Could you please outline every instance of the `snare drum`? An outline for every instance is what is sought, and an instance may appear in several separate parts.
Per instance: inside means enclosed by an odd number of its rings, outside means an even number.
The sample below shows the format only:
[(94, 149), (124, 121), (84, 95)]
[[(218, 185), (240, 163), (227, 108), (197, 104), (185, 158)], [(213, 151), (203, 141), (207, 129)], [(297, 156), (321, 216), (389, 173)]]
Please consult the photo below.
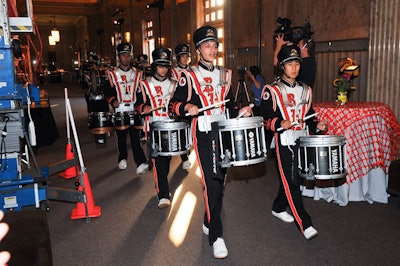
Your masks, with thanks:
[(113, 127), (112, 114), (108, 112), (90, 112), (88, 115), (88, 127), (94, 135), (95, 134), (105, 134), (111, 131), (112, 127)]
[(150, 124), (150, 133), (152, 153), (152, 157), (163, 156), (171, 156), (185, 154), (189, 151), (191, 146), (190, 127), (189, 123), (185, 121), (175, 120), (166, 120), (164, 121), (155, 121)]
[(115, 129), (120, 130), (124, 130), (128, 128), (133, 125), (134, 125), (135, 121), (134, 118), (136, 114), (136, 112), (119, 112), (114, 114), (114, 123)]
[(267, 148), (265, 138), (265, 131), (262, 117), (243, 117), (213, 122), (212, 125), (213, 129), (218, 129), (219, 133), (218, 137), (219, 139), (219, 156), (218, 156), (221, 167), (242, 166), (260, 163), (267, 160)]
[(345, 136), (319, 135), (314, 135), (312, 136), (302, 136), (298, 139), (299, 143), (298, 154), (298, 172), (301, 177), (311, 180), (318, 179), (322, 180), (333, 179), (339, 179), (346, 176), (345, 159)]

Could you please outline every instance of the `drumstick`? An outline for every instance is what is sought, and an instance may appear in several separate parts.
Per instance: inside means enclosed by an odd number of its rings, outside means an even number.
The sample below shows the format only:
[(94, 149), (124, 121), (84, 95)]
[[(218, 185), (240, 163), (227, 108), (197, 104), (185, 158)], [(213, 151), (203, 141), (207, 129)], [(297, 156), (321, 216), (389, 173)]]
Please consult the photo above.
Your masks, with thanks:
[[(151, 109), (150, 109), (149, 113), (150, 113), (161, 108), (164, 108), (166, 106), (162, 105)], [(146, 113), (142, 112), (141, 115), (144, 115)]]
[[(317, 112), (313, 114), (307, 116), (302, 119), (300, 119), (297, 121), (292, 122), (291, 125), (292, 126), (297, 125), (301, 122), (303, 122), (317, 115), (319, 113)], [(277, 131), (281, 131), (284, 129), (281, 127), (277, 129)]]
[[(199, 113), (206, 110), (219, 107), (221, 106), (225, 103), (230, 101), (230, 99), (225, 100), (220, 102), (217, 102), (209, 106), (204, 107), (199, 109), (198, 110)], [(190, 116), (190, 113), (186, 113), (185, 116)]]
[[(247, 110), (245, 110), (241, 112), (236, 118), (237, 119), (238, 119), (247, 113)], [(248, 106), (251, 108), (255, 107), (254, 106), (254, 104), (252, 103)]]

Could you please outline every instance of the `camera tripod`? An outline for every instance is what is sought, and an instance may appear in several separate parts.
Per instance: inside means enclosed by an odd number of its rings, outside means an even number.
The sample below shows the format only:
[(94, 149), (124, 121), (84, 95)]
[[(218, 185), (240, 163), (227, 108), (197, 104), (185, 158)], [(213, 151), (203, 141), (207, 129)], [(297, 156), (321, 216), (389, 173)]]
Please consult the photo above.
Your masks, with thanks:
[[(240, 108), (250, 103), (250, 99), (246, 84), (244, 81), (244, 77), (242, 76), (241, 76), (238, 82), (236, 92), (235, 98), (235, 102), (239, 105), (239, 109)], [(244, 97), (244, 93), (246, 96), (247, 103), (244, 102), (245, 98)]]

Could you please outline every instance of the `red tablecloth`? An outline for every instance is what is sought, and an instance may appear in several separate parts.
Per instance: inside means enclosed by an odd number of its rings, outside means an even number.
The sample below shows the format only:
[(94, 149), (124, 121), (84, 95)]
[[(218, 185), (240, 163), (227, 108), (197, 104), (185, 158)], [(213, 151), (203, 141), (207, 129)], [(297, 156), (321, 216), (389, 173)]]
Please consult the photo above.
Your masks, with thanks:
[(313, 106), (316, 112), (320, 112), (317, 116), (318, 120), (325, 120), (329, 122), (329, 129), (325, 134), (345, 136), (346, 142), (347, 166), (348, 175), (347, 182), (351, 182), (366, 175), (372, 168), (381, 167), (387, 174), (389, 168), (390, 162), (400, 157), (400, 126), (392, 110), (387, 104), (374, 102), (349, 102), (344, 105), (336, 105), (332, 102), (326, 102), (322, 103), (314, 103)]

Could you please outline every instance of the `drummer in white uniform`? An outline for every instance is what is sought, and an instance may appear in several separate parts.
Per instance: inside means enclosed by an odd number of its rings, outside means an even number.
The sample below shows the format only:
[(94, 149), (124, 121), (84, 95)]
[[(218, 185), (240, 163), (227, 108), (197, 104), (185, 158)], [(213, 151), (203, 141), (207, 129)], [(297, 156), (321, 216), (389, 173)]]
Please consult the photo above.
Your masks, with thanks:
[[(260, 113), (264, 118), (267, 123), (266, 127), (274, 132), (274, 139), (276, 150), (276, 154), (280, 177), (280, 185), (277, 197), (275, 199), (272, 208), (272, 214), (283, 221), (289, 223), (295, 221), (296, 225), (307, 240), (311, 239), (317, 236), (318, 232), (313, 226), (312, 221), (310, 216), (304, 207), (302, 197), (300, 190), (300, 178), (297, 171), (298, 158), (297, 157), (298, 145), (295, 141), (301, 136), (305, 136), (318, 130), (323, 131), (327, 130), (327, 122), (323, 121), (319, 122), (314, 119), (305, 120), (305, 117), (315, 113), (312, 107), (312, 91), (310, 87), (300, 82), (296, 81), (301, 65), (300, 51), (298, 47), (294, 45), (282, 47), (278, 55), (278, 59), (283, 73), (278, 81), (270, 85), (265, 86), (262, 93), (262, 102), (260, 108)], [(292, 215), (287, 212), (288, 207), (290, 208)]]
[[(152, 76), (141, 82), (142, 87), (143, 103), (138, 105), (138, 110), (140, 110), (142, 114), (150, 115), (150, 119), (146, 119), (146, 121), (150, 120), (150, 123), (157, 121), (166, 121), (170, 120), (167, 110), (169, 101), (172, 96), (176, 81), (172, 80), (170, 72), (171, 64), (171, 50), (167, 48), (157, 48), (152, 53), (153, 63), (151, 64)], [(171, 195), (168, 182), (168, 175), (170, 166), (171, 156), (156, 156), (152, 158), (155, 186), (158, 198), (158, 208), (164, 208), (171, 205)]]
[[(107, 100), (110, 105), (115, 111), (115, 115), (128, 113), (129, 114), (135, 114), (136, 96), (137, 91), (141, 77), (141, 72), (132, 67), (131, 66), (133, 51), (133, 46), (129, 43), (120, 43), (117, 47), (118, 56), (120, 63), (118, 67), (107, 72), (110, 83), (107, 83), (106, 93)], [(128, 155), (127, 148), (127, 135), (129, 134), (133, 155), (135, 161), (137, 165), (136, 174), (143, 174), (147, 172), (148, 166), (146, 157), (140, 143), (140, 130), (133, 126), (127, 125), (120, 129), (116, 128), (116, 133), (118, 145), (118, 168), (122, 170), (127, 169), (127, 159)]]

